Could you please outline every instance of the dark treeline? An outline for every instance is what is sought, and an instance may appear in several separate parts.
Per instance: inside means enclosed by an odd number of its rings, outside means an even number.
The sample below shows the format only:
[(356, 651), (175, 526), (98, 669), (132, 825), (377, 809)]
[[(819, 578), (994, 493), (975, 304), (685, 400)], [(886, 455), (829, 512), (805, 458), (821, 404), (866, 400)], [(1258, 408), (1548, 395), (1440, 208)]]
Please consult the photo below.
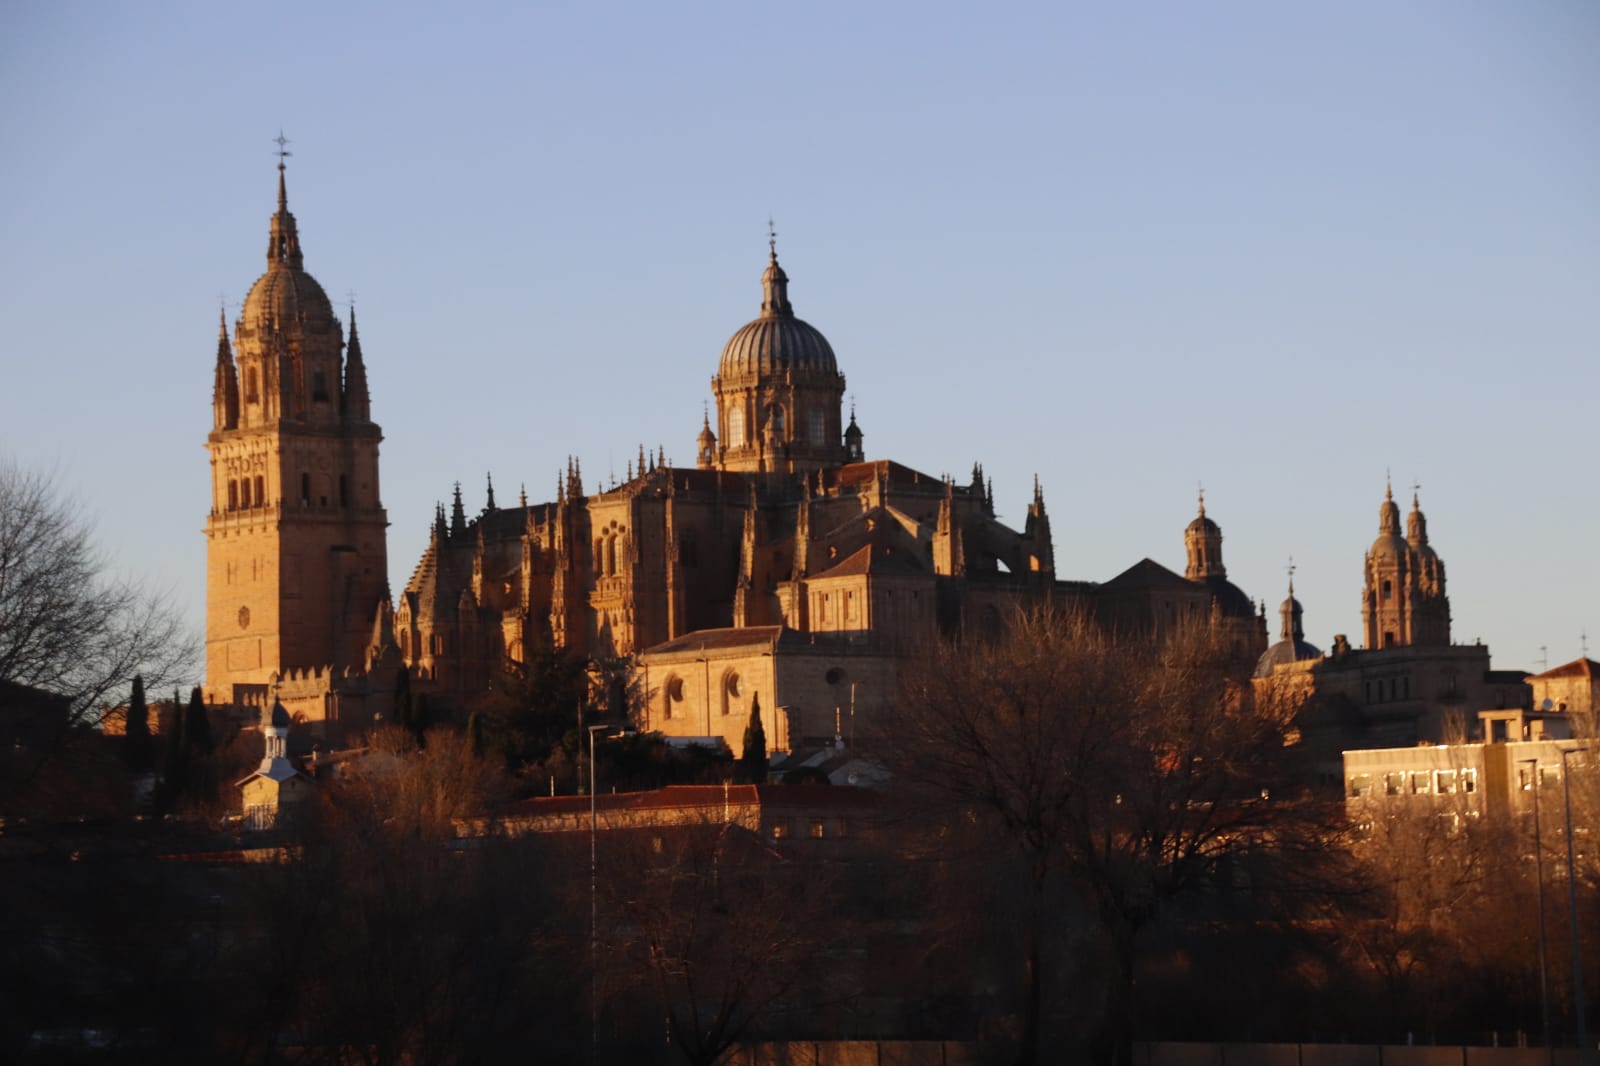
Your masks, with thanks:
[[(293, 824), (269, 834), (219, 835), (200, 818), (8, 823), (0, 842), (0, 932), (6, 942), (0, 1057), (10, 1061), (401, 1063), (585, 1062), (642, 1063), (715, 1063), (733, 1043), (756, 1039), (939, 1038), (976, 1041), (993, 1062), (1125, 1061), (1133, 1039), (1353, 1041), (1541, 1038), (1533, 845), (1525, 826), (1372, 809), (1351, 820), (1342, 801), (1304, 788), (1291, 710), (1252, 698), (1244, 665), (1227, 648), (1184, 637), (1158, 649), (1116, 640), (1065, 617), (1022, 616), (1001, 639), (944, 645), (906, 674), (902, 697), (870, 740), (895, 782), (871, 815), (834, 839), (777, 838), (713, 819), (600, 833), (591, 877), (589, 832), (458, 837), (458, 822), (530, 791), (562, 763), (575, 772), (576, 681), (558, 661), (541, 666), (573, 686), (548, 701), (513, 686), (474, 726), (411, 716), (374, 733), (362, 767), (322, 781)], [(1546, 826), (1544, 863), (1552, 1027), (1571, 1031), (1571, 964), (1559, 835)], [(228, 780), (249, 738), (216, 737), (185, 755), (192, 783)], [(617, 741), (600, 778), (670, 776), (657, 745)], [(1593, 848), (1578, 866), (1584, 951), (1600, 959)], [(202, 813), (223, 794), (195, 785), (176, 807)], [(695, 774), (749, 772), (725, 761)]]

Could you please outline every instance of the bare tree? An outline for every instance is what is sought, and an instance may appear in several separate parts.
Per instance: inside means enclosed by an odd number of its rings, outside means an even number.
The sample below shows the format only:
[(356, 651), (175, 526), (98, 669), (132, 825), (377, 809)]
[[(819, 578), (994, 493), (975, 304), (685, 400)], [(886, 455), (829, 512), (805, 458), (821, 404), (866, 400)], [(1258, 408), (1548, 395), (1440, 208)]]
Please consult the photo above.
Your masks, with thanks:
[(94, 723), (104, 703), (118, 697), (136, 674), (142, 674), (147, 688), (158, 689), (188, 678), (197, 648), (170, 599), (139, 584), (108, 576), (106, 561), (95, 548), (88, 522), (45, 476), (24, 471), (6, 459), (0, 462), (0, 681), (35, 688), (67, 699), (69, 724)]
[(1234, 881), (1253, 876), (1251, 890), (1262, 895), (1291, 887), (1275, 854), (1309, 860), (1322, 850), (1309, 846), (1328, 813), (1311, 809), (1289, 785), (1293, 761), (1282, 716), (1257, 713), (1248, 697), (1247, 664), (1201, 629), (1158, 644), (1120, 639), (1082, 618), (1042, 609), (1020, 614), (998, 640), (945, 643), (908, 674), (898, 698), (882, 719), (874, 743), (902, 786), (914, 789), (920, 817), (934, 829), (969, 821), (989, 843), (994, 873), (1007, 880), (1013, 903), (968, 914), (1006, 928), (995, 939), (1017, 943), (1018, 1062), (1039, 1062), (1051, 988), (1063, 975), (1061, 926), (1073, 915), (1084, 924), (1082, 951), (1099, 951), (1112, 973), (1103, 990), (1095, 1049), (1103, 1057), (1127, 1049), (1131, 1033), (1134, 941), (1176, 899), (1228, 890)]
[(709, 822), (609, 833), (604, 867), (618, 873), (604, 885), (606, 978), (615, 999), (634, 1018), (665, 1019), (666, 1039), (685, 1063), (709, 1066), (756, 1026), (772, 1022), (784, 1008), (811, 1013), (820, 1007), (821, 956), (830, 936), (837, 934), (841, 925), (820, 865), (786, 861), (749, 830), (730, 823)]

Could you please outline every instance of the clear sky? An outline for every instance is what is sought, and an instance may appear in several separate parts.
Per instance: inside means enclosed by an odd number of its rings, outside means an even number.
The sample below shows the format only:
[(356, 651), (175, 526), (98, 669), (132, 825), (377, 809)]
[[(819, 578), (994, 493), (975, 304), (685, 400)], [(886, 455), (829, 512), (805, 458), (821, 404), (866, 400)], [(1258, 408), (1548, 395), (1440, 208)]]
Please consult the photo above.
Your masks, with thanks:
[(873, 456), (964, 479), (977, 459), (993, 478), (1001, 518), (1020, 525), (1035, 473), (1044, 484), (1060, 577), (1105, 581), (1146, 555), (1179, 571), (1198, 482), (1224, 534), (1229, 575), (1276, 618), (1290, 555), (1311, 641), (1359, 635), (1362, 556), (1375, 535), (1387, 469), (1407, 503), (1414, 480), (1448, 574), (1456, 640), (1489, 642), (1497, 667), (1536, 669), (1600, 649), (1596, 401), (1600, 379), (1600, 6), (1591, 1), (1159, 4), (727, 3), (363, 5), (101, 4), (14, 0), (0, 6), (0, 451), (53, 473), (90, 514), (117, 568), (171, 588), (199, 627), (203, 610), (211, 387), (219, 300), (233, 317), (264, 263), (279, 128), (291, 139), (288, 184), (309, 268), (339, 306), (356, 296), (382, 452), (392, 585), (402, 587), (420, 555), (435, 505), (459, 479), (474, 510), (490, 470), (501, 502), (549, 499), (569, 453), (581, 460), (588, 488), (619, 477), (641, 442), (688, 466), (722, 343), (758, 310), (770, 214), (797, 312), (831, 338)]

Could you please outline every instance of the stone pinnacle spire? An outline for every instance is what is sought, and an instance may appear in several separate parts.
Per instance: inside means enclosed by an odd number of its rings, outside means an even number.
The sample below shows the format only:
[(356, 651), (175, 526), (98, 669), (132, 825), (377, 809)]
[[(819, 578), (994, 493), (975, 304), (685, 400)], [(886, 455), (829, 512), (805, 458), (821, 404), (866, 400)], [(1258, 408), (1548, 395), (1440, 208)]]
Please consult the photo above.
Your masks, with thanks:
[(361, 422), (370, 421), (370, 397), (365, 367), (358, 334), (355, 310), (353, 302), (350, 311), (349, 341), (346, 349), (344, 386), (340, 396), (341, 414)]
[(229, 430), (238, 428), (240, 399), (237, 374), (233, 354), (228, 339), (225, 309), (220, 312), (219, 340), (216, 359), (214, 389), (214, 423), (217, 430)]

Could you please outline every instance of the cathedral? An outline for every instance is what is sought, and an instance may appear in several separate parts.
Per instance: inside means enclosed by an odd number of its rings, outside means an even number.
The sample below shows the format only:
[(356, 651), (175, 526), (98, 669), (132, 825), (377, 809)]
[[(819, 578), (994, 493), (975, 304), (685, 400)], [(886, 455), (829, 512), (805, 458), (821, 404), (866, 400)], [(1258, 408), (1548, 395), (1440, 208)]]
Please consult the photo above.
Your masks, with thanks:
[[(1251, 655), (1267, 650), (1265, 612), (1226, 577), (1220, 528), (1201, 505), (1183, 534), (1187, 566), (1181, 575), (1146, 558), (1105, 583), (1058, 578), (1044, 493), (1036, 481), (1019, 530), (1001, 522), (980, 464), (962, 481), (866, 454), (863, 427), (844, 405), (845, 379), (827, 337), (795, 313), (788, 277), (770, 241), (757, 316), (731, 334), (717, 362), (691, 468), (641, 448), (622, 482), (586, 489), (580, 463), (569, 459), (552, 501), (501, 505), (487, 483), (482, 505), (469, 512), (459, 488), (432, 516), (428, 546), (398, 595), (388, 585), (378, 445), (355, 317), (342, 324), (318, 282), (307, 272), (281, 160), (265, 270), (252, 287), (230, 337), (224, 322), (215, 364), (208, 541), (207, 694), (211, 702), (260, 710), (278, 698), (293, 717), (332, 737), (363, 727), (386, 706), (399, 669), (441, 702), (464, 707), (486, 690), (499, 669), (547, 642), (631, 673), (632, 713), (643, 729), (728, 743), (734, 750), (756, 706), (774, 751), (845, 744), (856, 720), (892, 696), (896, 662), (943, 634), (996, 628), (1015, 605), (1045, 601), (1087, 611), (1119, 631), (1157, 636), (1183, 626), (1210, 625)], [(1369, 555), (1369, 647), (1449, 638), (1442, 568), (1415, 513), (1411, 543), (1385, 511), (1385, 536)]]

